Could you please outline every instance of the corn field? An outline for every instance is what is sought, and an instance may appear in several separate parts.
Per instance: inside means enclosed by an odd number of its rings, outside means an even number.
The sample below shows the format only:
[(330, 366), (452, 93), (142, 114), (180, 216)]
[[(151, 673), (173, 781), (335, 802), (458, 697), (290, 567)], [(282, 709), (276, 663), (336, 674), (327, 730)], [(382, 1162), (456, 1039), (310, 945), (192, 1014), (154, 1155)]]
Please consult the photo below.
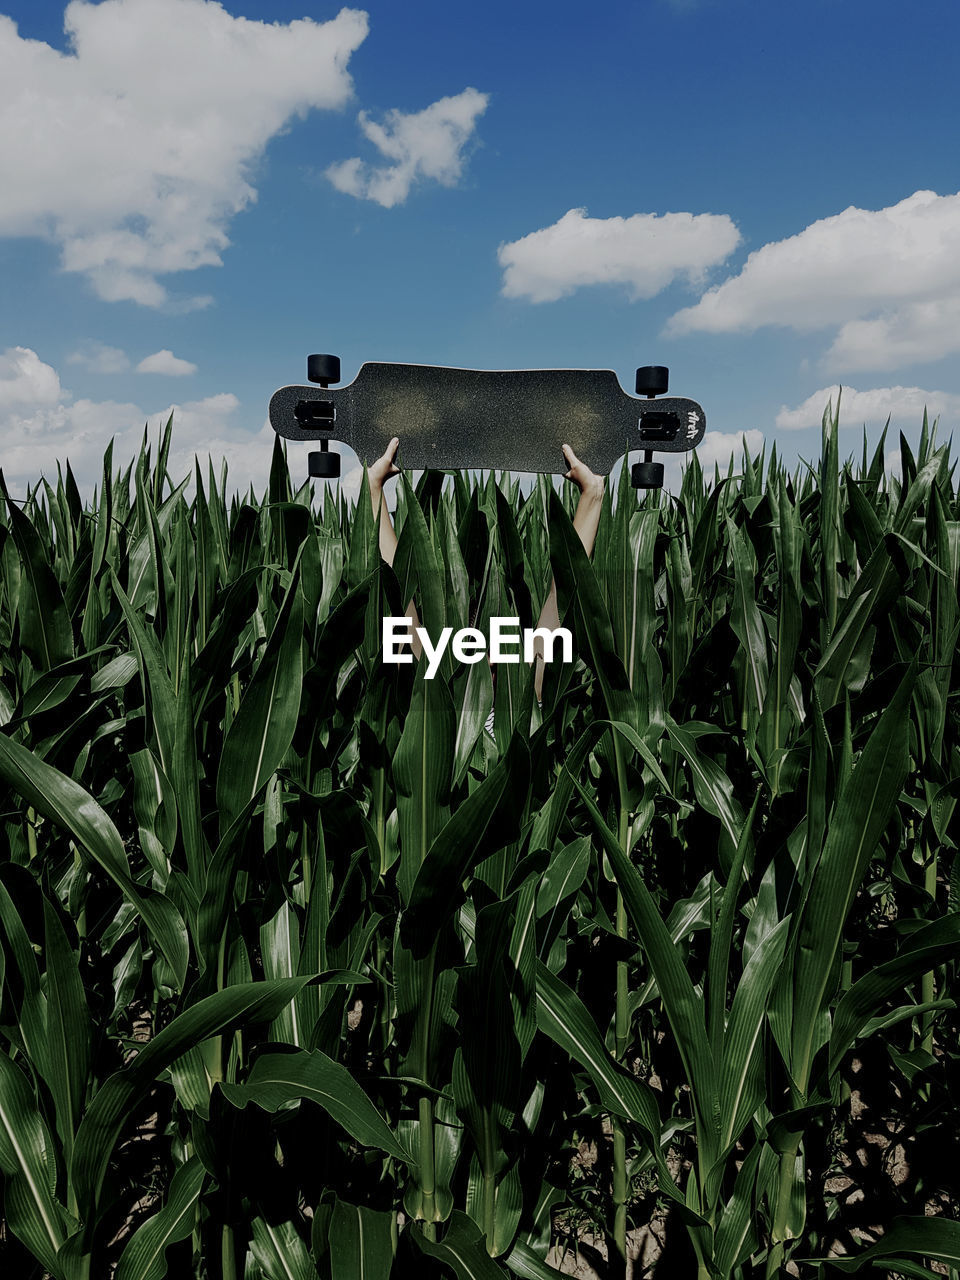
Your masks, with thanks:
[[(431, 474), (398, 480), (396, 560), (382, 562), (370, 502), (293, 486), (279, 443), (262, 496), (228, 497), (226, 471), (169, 476), (171, 425), (122, 473), (107, 449), (101, 483), (85, 506), (70, 468), (17, 502), (0, 487), (0, 1274), (11, 1279), (384, 1280), (406, 1276), (539, 1280), (591, 1264), (596, 1275), (753, 1280), (871, 1270), (902, 1277), (960, 1276), (959, 864), (957, 852), (960, 507), (948, 451), (925, 420), (916, 456), (900, 436), (900, 476), (884, 475), (884, 437), (872, 458), (839, 462), (837, 416), (825, 415), (821, 461), (788, 474), (775, 452), (708, 481), (692, 456), (677, 497), (608, 485), (592, 560), (571, 526), (574, 496), (542, 476), (525, 497), (516, 478)], [(576, 661), (548, 665), (539, 707), (531, 667), (442, 662), (438, 675), (381, 661), (381, 619), (415, 602), (429, 634), (509, 614), (532, 628), (553, 580)]]

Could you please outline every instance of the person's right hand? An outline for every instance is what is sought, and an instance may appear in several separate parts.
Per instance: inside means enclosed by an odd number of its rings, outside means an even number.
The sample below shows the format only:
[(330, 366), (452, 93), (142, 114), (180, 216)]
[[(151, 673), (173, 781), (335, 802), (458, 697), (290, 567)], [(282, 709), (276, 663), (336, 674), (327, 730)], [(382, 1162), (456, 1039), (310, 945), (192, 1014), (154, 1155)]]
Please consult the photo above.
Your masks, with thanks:
[(399, 446), (399, 437), (392, 437), (383, 455), (368, 467), (368, 481), (371, 492), (381, 491), (386, 480), (400, 473), (400, 469), (394, 465), (393, 459)]
[(569, 445), (564, 443), (562, 447), (565, 458), (569, 466), (569, 470), (565, 473), (565, 477), (575, 482), (583, 495), (598, 499), (602, 498), (604, 483), (603, 478), (596, 475), (585, 463), (580, 460)]

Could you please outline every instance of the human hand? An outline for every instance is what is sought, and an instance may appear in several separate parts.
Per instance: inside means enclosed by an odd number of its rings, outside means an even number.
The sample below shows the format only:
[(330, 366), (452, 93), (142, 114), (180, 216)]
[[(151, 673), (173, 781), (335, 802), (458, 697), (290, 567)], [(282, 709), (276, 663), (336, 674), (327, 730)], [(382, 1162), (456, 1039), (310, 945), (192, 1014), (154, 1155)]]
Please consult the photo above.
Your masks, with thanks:
[(604, 479), (596, 475), (585, 463), (580, 460), (568, 444), (563, 444), (562, 449), (569, 468), (564, 477), (575, 482), (580, 490), (582, 495), (600, 500), (603, 493)]
[(399, 437), (392, 437), (383, 455), (368, 467), (368, 481), (371, 493), (381, 492), (387, 479), (400, 473), (400, 469), (394, 465), (393, 459), (399, 446)]

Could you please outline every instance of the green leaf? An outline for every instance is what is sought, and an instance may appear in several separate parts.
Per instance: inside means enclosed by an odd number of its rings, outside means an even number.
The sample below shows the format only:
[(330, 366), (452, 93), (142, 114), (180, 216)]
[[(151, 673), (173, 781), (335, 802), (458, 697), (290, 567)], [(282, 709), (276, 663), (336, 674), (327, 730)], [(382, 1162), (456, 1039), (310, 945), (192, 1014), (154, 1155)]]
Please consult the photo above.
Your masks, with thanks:
[(55, 1198), (56, 1166), (52, 1141), (24, 1075), (4, 1053), (0, 1051), (0, 1166), (5, 1178), (5, 1215), (9, 1228), (52, 1275), (59, 1278), (63, 1275), (56, 1256), (67, 1236), (68, 1218), (62, 1206)]
[[(393, 1263), (393, 1234), (396, 1228), (396, 1213), (392, 1211), (381, 1211), (335, 1198), (328, 1220), (325, 1235), (324, 1252), (329, 1254), (331, 1276), (338, 1280), (388, 1280)], [(314, 1252), (319, 1258), (320, 1250), (315, 1228), (314, 1237)], [(315, 1222), (320, 1221), (320, 1215), (315, 1215)]]
[(766, 630), (756, 602), (753, 555), (748, 539), (728, 516), (726, 520), (729, 543), (732, 553), (736, 588), (730, 618), (730, 625), (740, 642), (747, 663), (749, 700), (748, 722), (754, 728), (765, 699), (769, 675), (769, 659)]
[(251, 1253), (267, 1280), (316, 1280), (317, 1271), (305, 1244), (291, 1221), (273, 1223), (260, 1216), (253, 1218)]
[[(900, 592), (909, 572), (903, 560), (902, 553), (893, 535), (887, 534), (871, 556), (848, 597), (844, 600), (835, 627), (814, 674), (814, 679), (824, 710), (828, 710), (841, 698), (844, 680), (854, 654), (865, 632), (876, 617), (888, 609)], [(828, 581), (833, 581), (835, 570), (831, 567)]]
[[(15, 973), (22, 987), (17, 1010), (17, 1033), (29, 1059), (34, 1062), (42, 1062), (47, 1031), (46, 997), (41, 989), (40, 974), (35, 953), (16, 903), (0, 878), (0, 920), (14, 966), (6, 979), (7, 990), (14, 990), (12, 979)], [(4, 949), (0, 947), (0, 967), (4, 960)]]
[(537, 1022), (540, 1030), (585, 1068), (605, 1110), (639, 1126), (658, 1166), (661, 1190), (682, 1206), (684, 1200), (667, 1168), (661, 1149), (661, 1122), (656, 1096), (650, 1087), (626, 1071), (614, 1061), (603, 1042), (596, 1025), (580, 997), (541, 962), (537, 960)]
[(90, 1103), (77, 1135), (72, 1170), (74, 1186), (87, 1232), (96, 1224), (96, 1205), (105, 1172), (118, 1137), (132, 1110), (162, 1072), (193, 1047), (222, 1032), (256, 1022), (270, 1022), (312, 978), (297, 978), (270, 982), (254, 982), (235, 984), (200, 1001), (177, 1016), (137, 1053), (126, 1066), (108, 1078)]
[(20, 643), (37, 671), (48, 671), (72, 659), (75, 653), (72, 628), (60, 586), (49, 562), (46, 549), (31, 521), (8, 496), (0, 478), (0, 487), (7, 500), (11, 532), (22, 562), (23, 572), (17, 609), (20, 626)]
[(960, 939), (960, 914), (953, 914), (938, 920), (931, 921), (909, 936), (894, 958), (879, 965), (857, 981), (841, 999), (834, 1016), (830, 1048), (829, 1075), (834, 1074), (844, 1056), (867, 1027), (870, 1021), (884, 1006), (887, 999), (923, 974), (956, 956)]
[(728, 1274), (749, 1256), (756, 1246), (757, 1229), (756, 1216), (756, 1186), (764, 1143), (756, 1142), (751, 1148), (736, 1175), (731, 1196), (723, 1208), (714, 1239), (713, 1260), (720, 1274)]
[[(726, 846), (723, 862), (725, 872), (729, 872), (729, 867), (738, 844), (744, 822), (742, 808), (734, 795), (731, 781), (715, 761), (698, 751), (695, 738), (687, 726), (680, 727), (668, 715), (666, 729), (670, 742), (689, 765), (696, 799), (705, 810), (719, 819)], [(748, 854), (747, 867), (752, 867), (752, 857)]]
[(553, 794), (535, 818), (530, 838), (530, 848), (545, 849), (552, 852), (575, 789), (575, 780), (582, 774), (587, 758), (605, 732), (611, 730), (635, 750), (668, 796), (672, 794), (670, 786), (657, 760), (643, 739), (626, 723), (607, 720), (594, 720), (586, 727), (567, 756), (554, 786)]
[(686, 1071), (698, 1124), (697, 1131), (702, 1163), (710, 1168), (717, 1155), (718, 1072), (707, 1036), (702, 999), (698, 997), (678, 951), (640, 875), (603, 819), (590, 796), (577, 784), (582, 798), (599, 834), (605, 853), (609, 859), (627, 911), (658, 984), (661, 999)]
[(764, 1096), (763, 1047), (762, 1036), (768, 1002), (774, 985), (779, 978), (791, 921), (789, 915), (767, 933), (750, 956), (736, 989), (724, 1036), (718, 1091), (721, 1126), (719, 1158), (723, 1158), (741, 1136)]
[(846, 920), (858, 887), (893, 814), (908, 770), (908, 738), (904, 731), (918, 666), (914, 659), (862, 751), (857, 764), (839, 796), (801, 914), (794, 964), (784, 972), (793, 988), (792, 1040), (790, 1070), (797, 1088), (805, 1095), (819, 1038), (822, 1012), (834, 995), (829, 985)]
[[(405, 608), (410, 599), (416, 599), (419, 616), (433, 643), (438, 641), (446, 620), (445, 593), (444, 579), (433, 542), (422, 510), (410, 483), (407, 473), (403, 472), (398, 480), (403, 501), (403, 523), (399, 533), (393, 564), (401, 589), (401, 598)], [(446, 679), (450, 670), (450, 657), (448, 649), (437, 677)]]
[(577, 994), (538, 960), (536, 967), (537, 993), (537, 1020), (539, 1028), (585, 1068), (599, 1094), (602, 1105), (612, 1113), (641, 1126), (649, 1139), (659, 1146), (661, 1125), (657, 1101), (650, 1088), (620, 1067), (610, 1055), (586, 1006)]
[[(556, 492), (551, 490), (550, 501), (551, 558), (557, 585), (559, 614), (562, 622), (571, 602), (575, 602), (581, 633), (586, 639), (589, 652), (589, 664), (599, 682), (609, 719), (627, 724), (636, 732), (658, 731), (649, 714), (641, 715), (640, 704), (630, 686), (622, 658), (616, 651), (612, 624), (597, 581), (596, 572)], [(580, 654), (582, 658), (587, 662), (588, 654)]]
[(47, 1013), (43, 1061), (43, 1073), (54, 1099), (57, 1129), (63, 1143), (64, 1159), (69, 1165), (76, 1130), (79, 1124), (87, 1088), (92, 1056), (92, 1029), (83, 983), (79, 973), (78, 956), (69, 943), (56, 911), (45, 897), (44, 906)]
[(159, 893), (143, 888), (132, 879), (123, 843), (116, 828), (99, 804), (77, 783), (19, 744), (0, 734), (0, 776), (37, 812), (68, 831), (78, 846), (107, 873), (145, 922), (179, 984), (184, 982), (188, 961), (187, 928), (173, 902)]
[(960, 1263), (960, 1223), (936, 1217), (896, 1217), (885, 1231), (882, 1239), (859, 1254), (849, 1258), (805, 1258), (800, 1260), (814, 1264), (826, 1264), (848, 1272), (857, 1271), (867, 1264), (882, 1265), (881, 1269), (888, 1272), (896, 1269), (899, 1254), (915, 1255), (955, 1266)]
[[(723, 892), (719, 916), (714, 922), (713, 913), (712, 874), (710, 891), (711, 901), (711, 931), (705, 990), (707, 997), (709, 1040), (715, 1056), (721, 1052), (726, 1016), (730, 958), (737, 903), (741, 886), (747, 846), (751, 836), (761, 794), (759, 787), (752, 806), (743, 827), (734, 858)], [(671, 928), (671, 936), (678, 942), (676, 931)], [(669, 918), (666, 925), (670, 928), (671, 922)]]
[(244, 1084), (221, 1083), (220, 1087), (228, 1101), (240, 1109), (252, 1102), (271, 1113), (292, 1100), (304, 1098), (317, 1103), (354, 1138), (363, 1145), (380, 1149), (409, 1165), (416, 1165), (412, 1156), (394, 1135), (386, 1121), (347, 1069), (316, 1049), (311, 1053), (300, 1051), (293, 1053), (264, 1053), (257, 1058)]
[(430, 680), (425, 680), (425, 658), (420, 658), (413, 691), (393, 762), (401, 847), (398, 881), (403, 896), (408, 901), (421, 866), (434, 840), (449, 818), (449, 793), (452, 775), (456, 729), (454, 705), (445, 681), (440, 675)]
[(529, 1246), (519, 1240), (504, 1261), (512, 1273), (524, 1280), (554, 1280), (563, 1273), (541, 1261)]
[(470, 1217), (456, 1209), (451, 1215), (448, 1229), (442, 1241), (430, 1242), (415, 1226), (408, 1226), (404, 1233), (419, 1252), (444, 1263), (451, 1268), (458, 1280), (503, 1280), (503, 1272), (486, 1251), (483, 1234)]
[(462, 803), (434, 839), (415, 880), (408, 909), (401, 917), (401, 934), (405, 944), (418, 956), (425, 954), (443, 922), (456, 910), (463, 898), (462, 882), (480, 858), (490, 856), (519, 835), (519, 825), (529, 786), (529, 754), (523, 738), (515, 733), (507, 752), (491, 773)]
[(252, 797), (256, 796), (280, 764), (293, 739), (299, 713), (302, 688), (303, 601), (299, 585), (299, 560), (271, 635), (224, 742), (217, 777), (217, 800), (220, 812), (220, 830), (222, 835)]
[(196, 1218), (196, 1207), (207, 1173), (199, 1156), (193, 1156), (174, 1173), (164, 1207), (141, 1225), (127, 1243), (117, 1267), (116, 1280), (164, 1280), (168, 1273), (165, 1257), (168, 1246), (186, 1239), (192, 1232)]
[[(300, 948), (299, 925), (296, 913), (288, 900), (284, 899), (277, 913), (262, 923), (258, 932), (265, 979), (292, 978), (300, 972)], [(297, 1001), (293, 1002), (281, 1011), (271, 1028), (269, 1039), (305, 1048), (310, 1030), (301, 1026), (297, 1008)]]

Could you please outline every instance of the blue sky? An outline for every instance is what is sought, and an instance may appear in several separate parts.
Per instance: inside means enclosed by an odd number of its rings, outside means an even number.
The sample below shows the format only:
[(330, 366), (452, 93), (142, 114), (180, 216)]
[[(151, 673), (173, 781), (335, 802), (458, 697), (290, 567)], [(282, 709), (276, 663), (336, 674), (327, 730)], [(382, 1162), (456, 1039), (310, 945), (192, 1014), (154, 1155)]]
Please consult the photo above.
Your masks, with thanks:
[[(960, 43), (960, 10), (954, 0), (802, 0), (791, 6), (759, 0), (636, 0), (632, 3), (375, 3), (351, 10), (309, 1), (105, 0), (99, 4), (0, 3), (0, 465), (16, 491), (68, 456), (83, 485), (94, 484), (111, 434), (119, 461), (174, 407), (174, 467), (185, 475), (194, 451), (226, 455), (236, 484), (263, 487), (273, 437), (264, 420), (273, 389), (302, 380), (308, 351), (339, 353), (347, 382), (366, 359), (487, 368), (612, 367), (630, 391), (637, 364), (668, 364), (672, 390), (702, 402), (710, 431), (700, 451), (705, 463), (774, 442), (788, 463), (819, 454), (819, 417), (833, 388), (843, 385), (841, 454), (860, 453), (863, 425), (873, 446), (885, 420), (915, 443), (926, 403), (946, 440), (960, 417), (960, 187), (955, 56)], [(294, 475), (305, 474), (306, 446), (290, 446)]]

